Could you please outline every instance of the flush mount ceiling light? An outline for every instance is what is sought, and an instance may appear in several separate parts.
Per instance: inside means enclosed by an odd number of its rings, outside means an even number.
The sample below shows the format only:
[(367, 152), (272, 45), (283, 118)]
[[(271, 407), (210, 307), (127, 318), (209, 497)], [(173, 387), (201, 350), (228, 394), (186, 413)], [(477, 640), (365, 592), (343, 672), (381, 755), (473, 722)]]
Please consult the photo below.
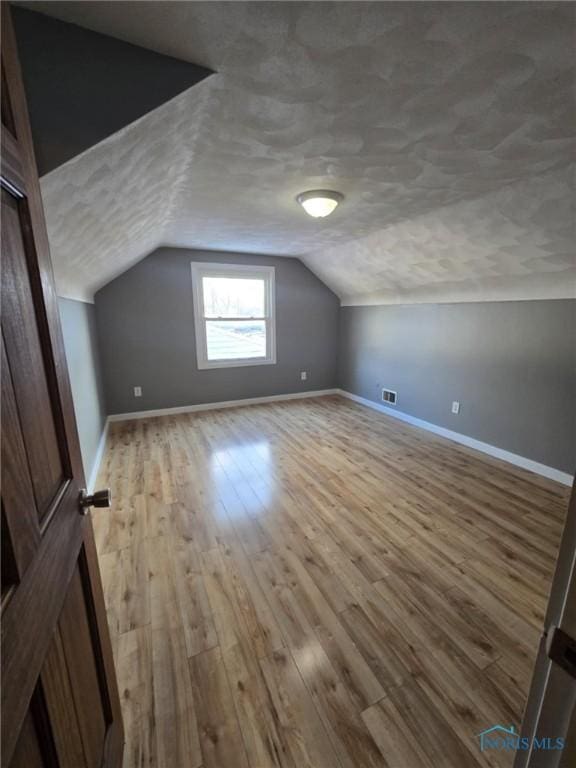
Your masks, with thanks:
[(345, 197), (339, 192), (327, 190), (311, 190), (299, 194), (296, 199), (302, 206), (309, 215), (315, 218), (321, 218), (330, 215)]

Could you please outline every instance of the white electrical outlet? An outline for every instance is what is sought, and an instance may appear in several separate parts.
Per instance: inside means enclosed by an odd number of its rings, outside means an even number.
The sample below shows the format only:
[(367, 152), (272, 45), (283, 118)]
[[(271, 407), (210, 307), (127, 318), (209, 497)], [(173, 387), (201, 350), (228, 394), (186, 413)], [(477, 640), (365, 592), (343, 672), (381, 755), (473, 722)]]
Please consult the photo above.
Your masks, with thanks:
[(135, 386), (134, 389), (134, 396), (137, 397), (141, 397), (142, 395), (142, 387), (140, 386)]
[(452, 414), (454, 414), (458, 415), (460, 411), (460, 402), (458, 401), (453, 401), (451, 410)]
[(302, 381), (306, 381), (307, 379), (307, 371), (301, 371), (300, 373), (300, 377)]

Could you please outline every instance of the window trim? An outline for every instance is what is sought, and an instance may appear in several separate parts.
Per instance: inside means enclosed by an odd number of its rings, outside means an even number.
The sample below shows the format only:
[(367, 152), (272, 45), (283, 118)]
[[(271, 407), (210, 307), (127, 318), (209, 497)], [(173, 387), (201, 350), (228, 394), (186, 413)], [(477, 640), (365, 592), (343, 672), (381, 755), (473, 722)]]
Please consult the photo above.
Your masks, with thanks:
[[(265, 266), (203, 262), (191, 262), (194, 317), (197, 364), (199, 370), (234, 367), (246, 367), (276, 364), (275, 279), (275, 266)], [(266, 325), (266, 358), (221, 359), (212, 361), (208, 359), (207, 346), (206, 320), (202, 287), (202, 281), (203, 277), (222, 277), (251, 279), (258, 278), (264, 280), (265, 288), (264, 298), (265, 304), (265, 314), (263, 318), (256, 318), (264, 321)], [(249, 318), (222, 318), (224, 320), (247, 319)]]

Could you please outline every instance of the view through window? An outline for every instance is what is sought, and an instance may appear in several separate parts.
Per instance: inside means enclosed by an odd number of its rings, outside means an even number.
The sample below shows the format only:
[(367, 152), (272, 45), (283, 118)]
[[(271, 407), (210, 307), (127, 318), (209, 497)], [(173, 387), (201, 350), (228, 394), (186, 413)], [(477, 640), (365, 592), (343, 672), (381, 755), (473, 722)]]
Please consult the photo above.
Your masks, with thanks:
[(262, 269), (245, 266), (207, 265), (203, 266), (192, 264), (195, 293), (195, 308), (199, 367), (214, 367), (226, 365), (254, 364), (274, 362), (273, 291), (273, 268)]
[(259, 358), (266, 358), (265, 283), (264, 279), (252, 279), (221, 277), (202, 277), (206, 326), (207, 352), (208, 360)]

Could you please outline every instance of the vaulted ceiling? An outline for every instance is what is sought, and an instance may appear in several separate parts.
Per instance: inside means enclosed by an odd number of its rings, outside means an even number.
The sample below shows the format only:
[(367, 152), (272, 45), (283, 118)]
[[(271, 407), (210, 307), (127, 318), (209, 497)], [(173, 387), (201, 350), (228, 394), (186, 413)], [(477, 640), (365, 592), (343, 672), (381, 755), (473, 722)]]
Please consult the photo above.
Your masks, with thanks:
[[(217, 73), (42, 178), (42, 187), (59, 291), (62, 295), (90, 300), (96, 290), (160, 245), (298, 256), (348, 303), (478, 300), (576, 296), (573, 181), (576, 122), (573, 57), (576, 6), (570, 3), (398, 2), (369, 3), (35, 2), (26, 6), (124, 40), (213, 69)], [(310, 220), (294, 200), (299, 191), (320, 187), (344, 192), (345, 201), (329, 219)]]

